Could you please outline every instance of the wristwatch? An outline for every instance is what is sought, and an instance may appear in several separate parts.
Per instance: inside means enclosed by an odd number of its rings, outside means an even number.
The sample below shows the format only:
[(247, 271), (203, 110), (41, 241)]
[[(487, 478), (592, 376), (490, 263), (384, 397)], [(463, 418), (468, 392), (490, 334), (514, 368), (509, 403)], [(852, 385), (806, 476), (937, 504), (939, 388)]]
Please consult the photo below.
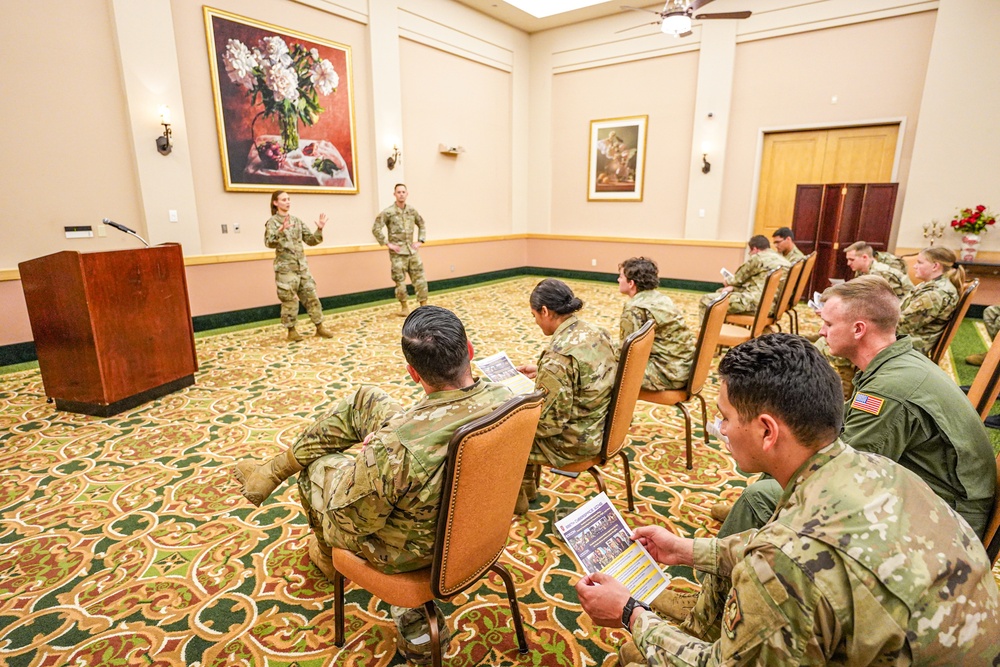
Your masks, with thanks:
[(631, 617), (634, 610), (637, 607), (644, 608), (647, 612), (651, 610), (649, 605), (630, 596), (628, 600), (624, 606), (621, 619), (622, 624), (625, 629), (631, 631), (630, 624)]

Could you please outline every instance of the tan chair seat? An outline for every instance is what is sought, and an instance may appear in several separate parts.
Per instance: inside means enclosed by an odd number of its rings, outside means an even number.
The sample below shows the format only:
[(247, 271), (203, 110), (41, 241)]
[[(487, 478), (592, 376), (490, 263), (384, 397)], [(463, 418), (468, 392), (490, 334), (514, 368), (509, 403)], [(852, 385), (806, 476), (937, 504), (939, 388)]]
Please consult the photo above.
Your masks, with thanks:
[(591, 467), (600, 465), (606, 462), (599, 456), (594, 458), (582, 461), (573, 462), (558, 466), (558, 469), (567, 472), (579, 473), (588, 471)]
[[(331, 552), (335, 569), (347, 579), (367, 590), (369, 586), (378, 587), (381, 599), (388, 604), (409, 608), (417, 608), (436, 598), (431, 591), (431, 566), (411, 572), (387, 575), (374, 568), (367, 560), (343, 549), (335, 549)], [(385, 587), (386, 576), (391, 576), (391, 586)]]
[(728, 314), (725, 319), (725, 322), (735, 325), (748, 328), (753, 326), (755, 314), (751, 313), (748, 314), (744, 313), (738, 314)]
[(641, 390), (639, 396), (639, 400), (666, 405), (675, 405), (678, 403), (683, 402), (689, 399), (691, 395), (685, 388), (678, 390), (667, 390), (655, 391)]
[(734, 347), (751, 339), (751, 332), (747, 329), (730, 324), (723, 323), (718, 344), (727, 347)]

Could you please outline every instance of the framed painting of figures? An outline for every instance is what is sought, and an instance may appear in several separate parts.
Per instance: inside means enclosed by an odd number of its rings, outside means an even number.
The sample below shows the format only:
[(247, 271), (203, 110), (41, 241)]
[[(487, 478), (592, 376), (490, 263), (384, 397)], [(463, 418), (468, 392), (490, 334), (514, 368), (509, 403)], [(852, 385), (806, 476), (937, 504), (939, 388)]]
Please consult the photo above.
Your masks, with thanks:
[(647, 127), (648, 116), (638, 116), (590, 121), (590, 132), (588, 180), (588, 201), (642, 201)]
[(351, 50), (349, 46), (207, 7), (204, 11), (213, 90), (225, 189), (231, 191), (269, 192), (279, 188), (291, 192), (358, 193)]

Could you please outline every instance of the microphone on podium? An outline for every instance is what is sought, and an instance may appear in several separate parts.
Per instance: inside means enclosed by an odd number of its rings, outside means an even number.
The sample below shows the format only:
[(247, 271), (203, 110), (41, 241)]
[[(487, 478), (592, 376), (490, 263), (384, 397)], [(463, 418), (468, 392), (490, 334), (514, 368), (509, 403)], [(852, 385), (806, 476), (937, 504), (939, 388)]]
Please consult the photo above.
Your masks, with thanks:
[(149, 247), (148, 242), (140, 236), (133, 230), (126, 226), (106, 218), (102, 219), (103, 224), (108, 225), (120, 231), (134, 236), (144, 243), (145, 247)]

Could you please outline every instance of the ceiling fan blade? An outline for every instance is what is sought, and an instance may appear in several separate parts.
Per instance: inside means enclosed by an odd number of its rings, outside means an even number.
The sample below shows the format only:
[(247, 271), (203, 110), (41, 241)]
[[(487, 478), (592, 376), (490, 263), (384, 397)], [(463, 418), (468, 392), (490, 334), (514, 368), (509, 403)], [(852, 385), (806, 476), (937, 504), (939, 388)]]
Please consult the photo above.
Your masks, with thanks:
[(617, 34), (629, 31), (639, 28), (646, 27), (650, 25), (658, 25), (661, 23), (658, 21), (654, 21), (652, 22), (638, 25), (616, 31), (612, 34)]
[(744, 19), (749, 17), (753, 13), (750, 11), (743, 11), (741, 12), (730, 12), (718, 13), (700, 14), (692, 17), (697, 20), (714, 19)]
[(689, 36), (694, 32), (690, 30), (683, 33), (678, 34), (677, 37), (679, 38), (683, 38)]
[(651, 13), (660, 16), (660, 12), (644, 8), (630, 6), (624, 5), (626, 6), (620, 6), (621, 9), (634, 11)]
[(703, 6), (713, 1), (714, 0), (692, 0), (689, 5), (688, 9), (691, 11), (695, 11), (699, 9)]

